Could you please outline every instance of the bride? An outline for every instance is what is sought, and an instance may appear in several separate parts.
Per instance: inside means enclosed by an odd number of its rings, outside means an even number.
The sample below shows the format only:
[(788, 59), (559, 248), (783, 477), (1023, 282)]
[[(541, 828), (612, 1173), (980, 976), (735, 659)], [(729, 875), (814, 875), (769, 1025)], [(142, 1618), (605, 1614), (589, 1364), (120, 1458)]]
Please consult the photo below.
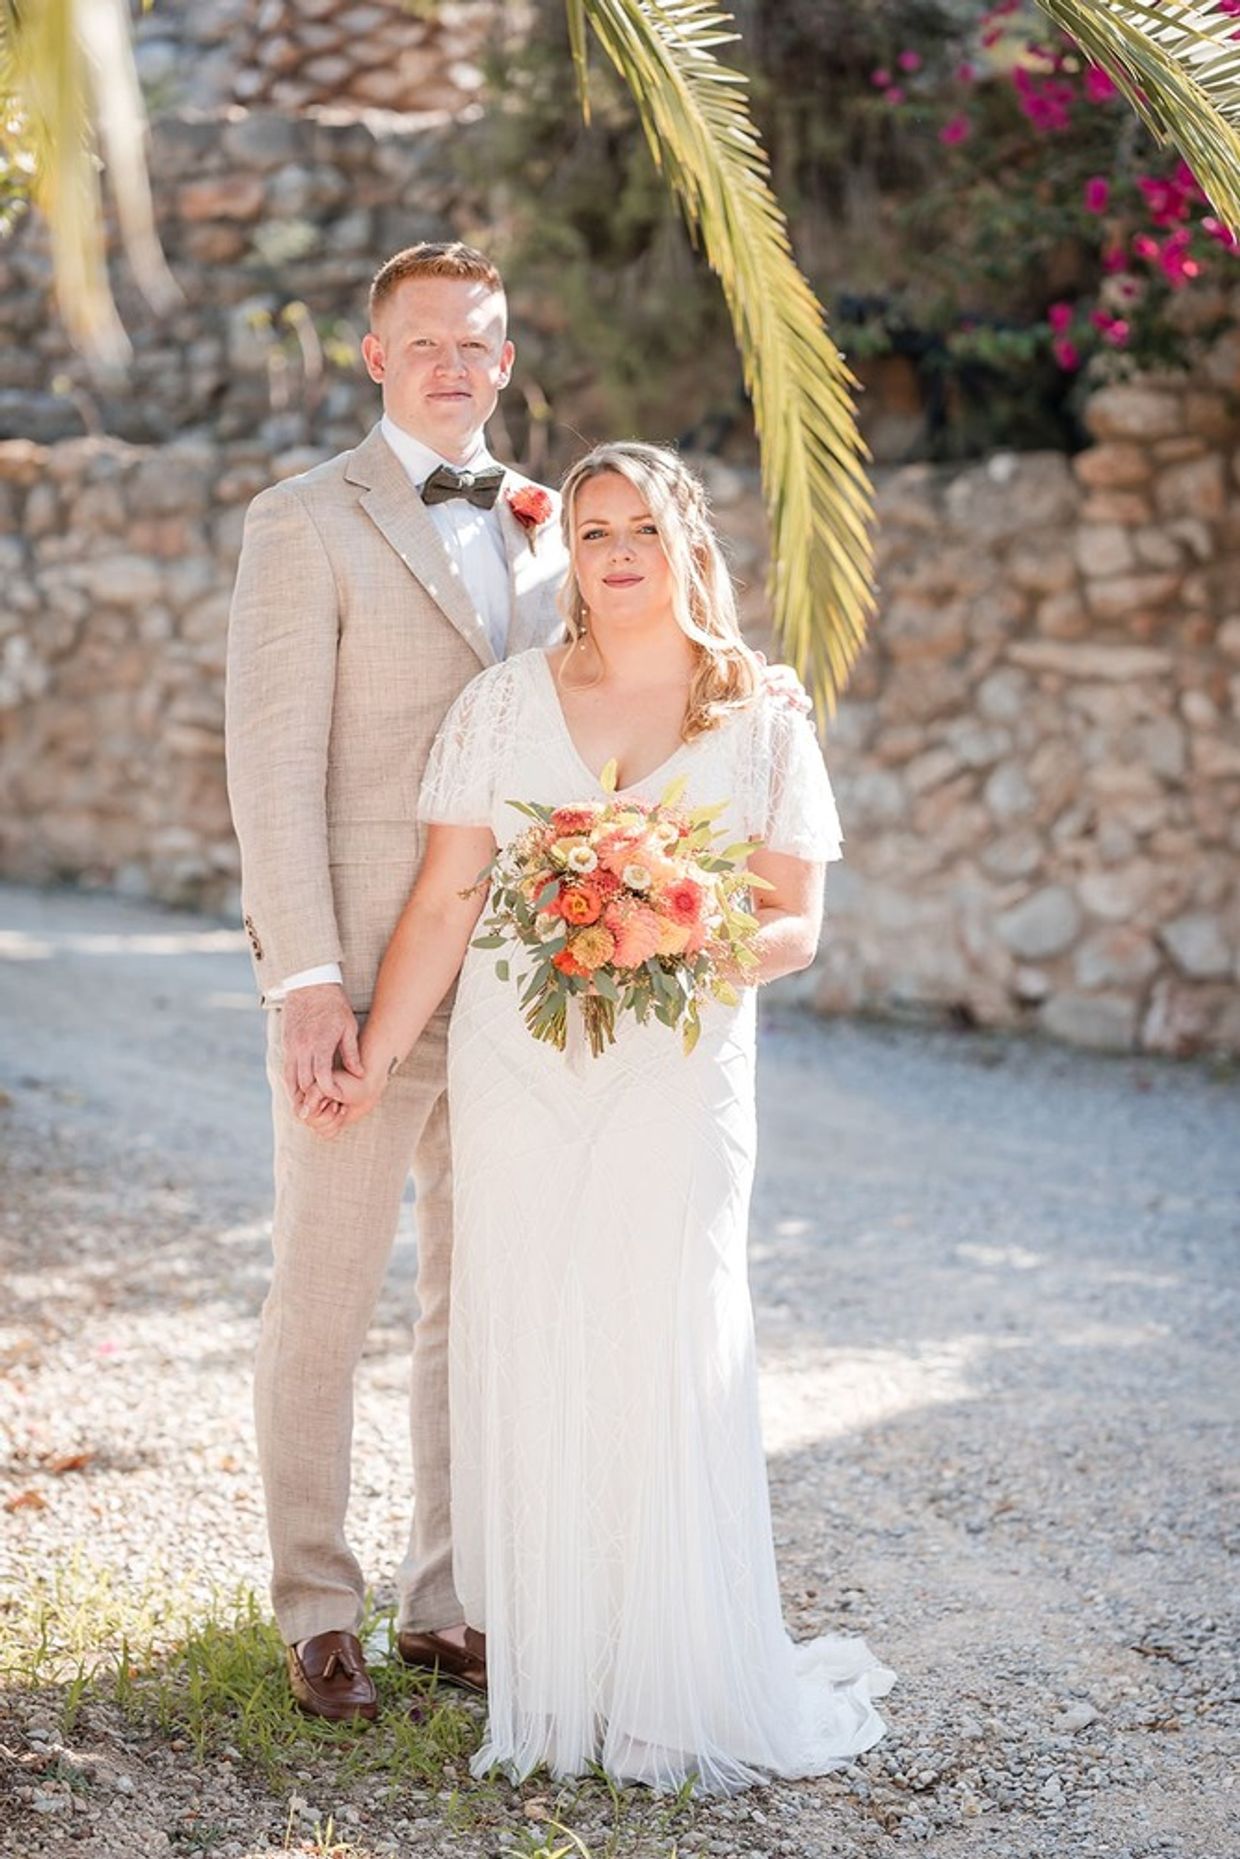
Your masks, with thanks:
[(450, 1381), (455, 1578), (470, 1627), (484, 1636), (490, 1720), (473, 1772), (577, 1774), (597, 1762), (616, 1780), (726, 1793), (766, 1778), (816, 1775), (874, 1745), (886, 1728), (873, 1703), (895, 1680), (860, 1639), (829, 1636), (794, 1646), (782, 1624), (759, 1415), (745, 1238), (755, 1152), (755, 987), (704, 1009), (702, 1038), (688, 1057), (667, 1027), (621, 1017), (615, 1044), (597, 1059), (534, 1040), (490, 952), (470, 947), (482, 906), (477, 874), (528, 822), (511, 801), (563, 806), (605, 798), (600, 773), (614, 760), (619, 795), (656, 800), (673, 776), (684, 777), (684, 807), (720, 804), (730, 840), (762, 840), (749, 865), (772, 888), (758, 892), (755, 982), (808, 966), (819, 939), (824, 864), (840, 855), (839, 819), (810, 722), (764, 691), (758, 664), (740, 637), (733, 595), (697, 480), (672, 452), (617, 443), (595, 449), (570, 471), (562, 496), (570, 560), (565, 644), (522, 653), (476, 677), (448, 714), (428, 766), (418, 812), (429, 828), (423, 868), (385, 956), (361, 1044), (364, 1078), (337, 1075), (337, 1101), (322, 1106), (313, 1127), (333, 1137), (368, 1112), (460, 971), (450, 1033), (449, 1096), (456, 1186)]

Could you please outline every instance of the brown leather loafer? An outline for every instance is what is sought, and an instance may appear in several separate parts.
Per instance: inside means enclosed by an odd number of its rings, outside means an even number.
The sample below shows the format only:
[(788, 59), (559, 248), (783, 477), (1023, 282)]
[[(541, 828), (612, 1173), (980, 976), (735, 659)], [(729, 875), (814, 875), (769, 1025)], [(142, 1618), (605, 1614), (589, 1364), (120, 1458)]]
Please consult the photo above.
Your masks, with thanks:
[(295, 1702), (304, 1712), (332, 1721), (373, 1720), (378, 1714), (378, 1694), (366, 1667), (361, 1644), (353, 1634), (330, 1630), (286, 1649), (290, 1685)]
[(397, 1634), (397, 1650), (403, 1663), (433, 1672), (441, 1682), (450, 1683), (478, 1695), (486, 1695), (485, 1636), (466, 1626), (464, 1647), (436, 1632), (419, 1632), (403, 1629)]

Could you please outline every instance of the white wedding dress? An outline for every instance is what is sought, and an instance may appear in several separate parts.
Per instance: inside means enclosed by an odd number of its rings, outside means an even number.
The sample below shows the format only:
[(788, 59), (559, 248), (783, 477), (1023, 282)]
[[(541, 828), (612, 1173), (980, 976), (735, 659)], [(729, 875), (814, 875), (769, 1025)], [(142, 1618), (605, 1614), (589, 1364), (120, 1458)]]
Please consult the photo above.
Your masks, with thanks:
[[(872, 1702), (895, 1681), (859, 1638), (825, 1637), (794, 1646), (782, 1623), (771, 1530), (746, 1259), (747, 1218), (755, 1151), (755, 990), (735, 1009), (710, 1005), (697, 1050), (685, 1058), (678, 1032), (621, 1018), (616, 1045), (591, 1058), (570, 1006), (570, 1051), (562, 1054), (526, 1031), (515, 985), (495, 976), (495, 952), (469, 949), (449, 1031), (449, 1094), (456, 1189), (451, 1335), (452, 1508), (456, 1581), (468, 1622), (486, 1632), (490, 1721), (473, 1772), (499, 1767), (518, 1780), (543, 1763), (559, 1778), (600, 1762), (615, 1780), (728, 1792), (766, 1778), (816, 1775), (872, 1746), (886, 1729)], [(603, 796), (597, 780), (574, 749), (546, 654), (531, 650), (479, 675), (449, 713), (429, 762), (419, 812), (426, 821), (489, 825), (501, 845), (527, 825), (510, 800), (560, 805)], [(766, 697), (678, 751), (629, 792), (654, 800), (676, 774), (687, 777), (686, 806), (727, 801), (728, 840), (760, 836), (771, 849), (818, 861), (839, 857), (839, 821), (810, 723)]]

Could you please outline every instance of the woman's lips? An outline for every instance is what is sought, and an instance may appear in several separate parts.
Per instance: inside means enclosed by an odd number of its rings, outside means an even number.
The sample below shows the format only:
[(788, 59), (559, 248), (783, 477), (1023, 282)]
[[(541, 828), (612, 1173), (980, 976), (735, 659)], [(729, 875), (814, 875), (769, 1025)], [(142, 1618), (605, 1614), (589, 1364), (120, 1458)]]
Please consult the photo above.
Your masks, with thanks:
[(644, 578), (639, 575), (611, 575), (603, 577), (605, 585), (619, 587), (635, 585)]

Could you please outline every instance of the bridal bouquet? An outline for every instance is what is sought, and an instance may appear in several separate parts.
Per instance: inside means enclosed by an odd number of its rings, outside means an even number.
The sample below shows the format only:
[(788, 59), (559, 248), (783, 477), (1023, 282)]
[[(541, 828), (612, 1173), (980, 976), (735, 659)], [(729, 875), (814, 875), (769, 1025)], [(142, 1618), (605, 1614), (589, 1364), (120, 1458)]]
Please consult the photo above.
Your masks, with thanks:
[[(686, 1053), (701, 1035), (700, 1006), (709, 997), (735, 1006), (738, 996), (732, 982), (759, 962), (751, 943), (758, 923), (747, 907), (749, 891), (770, 888), (745, 868), (757, 841), (721, 845), (714, 823), (727, 804), (687, 811), (678, 806), (684, 780), (671, 784), (657, 804), (631, 798), (550, 808), (520, 801), (509, 802), (533, 823), (501, 851), (478, 882), (491, 884), (489, 911), (473, 947), (514, 950), (522, 971), (515, 978), (526, 1023), (534, 1036), (564, 1050), (571, 1002), (577, 1001), (594, 1056), (614, 1041), (617, 1014), (632, 1013), (641, 1024), (651, 1017), (681, 1032)], [(614, 796), (617, 765), (610, 763), (602, 776), (603, 789)], [(495, 962), (500, 980), (509, 981), (513, 962), (508, 953)]]

